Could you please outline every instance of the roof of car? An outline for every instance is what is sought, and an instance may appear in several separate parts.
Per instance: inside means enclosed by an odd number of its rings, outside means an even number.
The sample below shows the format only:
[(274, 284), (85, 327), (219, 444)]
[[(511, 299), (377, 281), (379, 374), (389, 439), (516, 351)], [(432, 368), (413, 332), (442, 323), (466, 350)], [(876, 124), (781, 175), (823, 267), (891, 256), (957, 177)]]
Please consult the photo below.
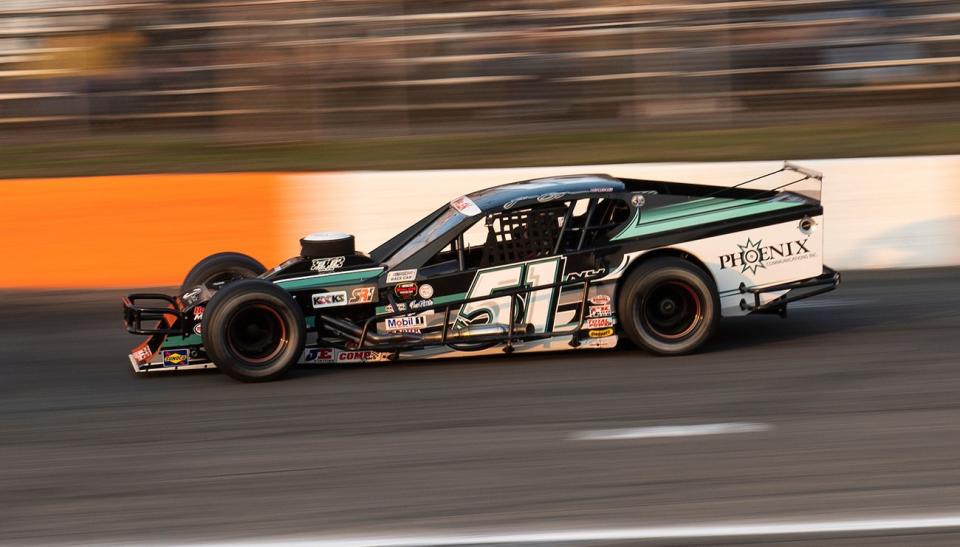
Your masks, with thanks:
[(583, 174), (538, 178), (512, 183), (481, 190), (467, 195), (481, 210), (486, 212), (503, 208), (509, 209), (522, 202), (535, 201), (543, 202), (573, 197), (582, 197), (582, 194), (618, 192), (625, 190), (625, 184), (620, 180), (605, 174)]

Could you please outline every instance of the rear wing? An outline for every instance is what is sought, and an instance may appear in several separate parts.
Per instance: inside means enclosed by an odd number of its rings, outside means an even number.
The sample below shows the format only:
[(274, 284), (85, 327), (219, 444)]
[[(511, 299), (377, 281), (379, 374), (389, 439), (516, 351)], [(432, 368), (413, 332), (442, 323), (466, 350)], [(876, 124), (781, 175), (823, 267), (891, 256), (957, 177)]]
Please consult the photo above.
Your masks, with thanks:
[(818, 187), (811, 198), (819, 202), (822, 189), (823, 174), (818, 171), (798, 165), (788, 161), (784, 161), (781, 168), (771, 172), (752, 178), (731, 186), (724, 187), (716, 192), (708, 195), (707, 197), (715, 197), (721, 195), (726, 191), (741, 188), (745, 190), (752, 190), (744, 187), (750, 184), (784, 172), (791, 172), (802, 176), (795, 179), (768, 189), (757, 189), (757, 193), (764, 193), (780, 191), (804, 181), (813, 180), (817, 181)]
[(810, 179), (815, 179), (822, 182), (823, 176), (822, 172), (800, 166), (789, 161), (784, 161), (783, 166), (780, 171), (791, 171), (805, 175), (803, 180)]

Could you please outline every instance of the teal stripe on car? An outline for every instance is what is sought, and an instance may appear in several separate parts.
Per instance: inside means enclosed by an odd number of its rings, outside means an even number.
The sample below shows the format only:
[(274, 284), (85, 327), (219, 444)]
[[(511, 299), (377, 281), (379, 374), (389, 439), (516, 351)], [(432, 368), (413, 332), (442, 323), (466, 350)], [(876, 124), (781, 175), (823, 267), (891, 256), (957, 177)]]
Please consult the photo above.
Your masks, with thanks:
[(202, 340), (200, 335), (192, 334), (191, 335), (185, 336), (172, 335), (167, 337), (160, 346), (160, 349), (177, 348), (183, 348), (189, 346), (195, 346), (202, 345)]
[(320, 274), (315, 276), (275, 281), (276, 284), (287, 291), (317, 288), (336, 285), (346, 285), (364, 282), (377, 277), (385, 270), (382, 267), (370, 269), (324, 274)]
[(691, 208), (683, 208), (664, 211), (665, 207), (641, 211), (639, 219), (632, 221), (630, 225), (612, 238), (613, 241), (656, 234), (689, 227), (786, 209), (803, 205), (804, 202), (740, 200), (725, 200), (721, 202), (702, 203)]
[(646, 210), (643, 210), (641, 214), (641, 223), (643, 224), (665, 219), (669, 219), (684, 215), (698, 214), (723, 209), (756, 203), (756, 200), (742, 199), (707, 198), (702, 200), (697, 200), (690, 202), (676, 204), (669, 206)]

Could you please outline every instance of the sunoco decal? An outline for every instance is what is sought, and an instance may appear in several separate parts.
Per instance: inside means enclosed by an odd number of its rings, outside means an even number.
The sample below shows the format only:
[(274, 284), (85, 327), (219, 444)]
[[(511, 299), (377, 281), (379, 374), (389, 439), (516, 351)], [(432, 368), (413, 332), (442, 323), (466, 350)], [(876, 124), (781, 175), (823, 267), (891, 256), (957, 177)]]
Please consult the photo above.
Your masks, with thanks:
[(189, 351), (186, 349), (177, 349), (175, 350), (163, 350), (161, 353), (163, 361), (163, 366), (168, 367), (184, 366), (188, 364), (189, 360)]

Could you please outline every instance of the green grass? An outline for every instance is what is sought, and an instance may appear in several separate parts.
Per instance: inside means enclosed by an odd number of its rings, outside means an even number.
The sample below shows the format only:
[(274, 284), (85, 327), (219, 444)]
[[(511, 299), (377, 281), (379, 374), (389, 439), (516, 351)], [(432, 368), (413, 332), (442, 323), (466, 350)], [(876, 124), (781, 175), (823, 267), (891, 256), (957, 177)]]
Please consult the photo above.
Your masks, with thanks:
[(670, 161), (724, 161), (939, 154), (960, 154), (960, 122), (900, 124), (877, 122), (838, 122), (804, 125), (696, 131), (554, 133), (498, 136), (484, 135), (331, 140), (277, 144), (247, 144), (223, 143), (159, 136), (136, 136), (88, 139), (77, 142), (66, 141), (49, 144), (0, 144), (0, 178), (44, 177), (173, 172), (306, 171), (317, 170), (463, 168)]

